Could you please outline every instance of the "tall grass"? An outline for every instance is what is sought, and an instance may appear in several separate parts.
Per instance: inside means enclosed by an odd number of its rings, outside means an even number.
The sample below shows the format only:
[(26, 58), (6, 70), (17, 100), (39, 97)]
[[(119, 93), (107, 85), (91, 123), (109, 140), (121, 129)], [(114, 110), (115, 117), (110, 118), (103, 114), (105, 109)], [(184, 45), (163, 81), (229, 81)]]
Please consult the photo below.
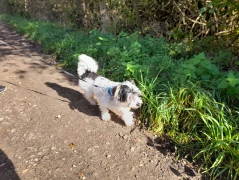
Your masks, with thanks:
[[(201, 171), (208, 174), (214, 179), (226, 174), (229, 179), (237, 179), (239, 171), (239, 116), (237, 105), (233, 99), (237, 94), (239, 84), (238, 73), (232, 73), (223, 74), (205, 57), (201, 55), (189, 60), (177, 58), (170, 56), (170, 45), (165, 44), (164, 38), (140, 37), (138, 33), (129, 34), (122, 32), (116, 36), (109, 34), (101, 34), (98, 30), (93, 30), (86, 34), (79, 31), (63, 28), (56, 24), (45, 23), (38, 21), (32, 21), (5, 15), (0, 17), (7, 22), (20, 33), (26, 34), (29, 38), (38, 43), (42, 44), (44, 52), (50, 53), (63, 65), (75, 71), (77, 63), (77, 56), (83, 52), (97, 59), (102, 69), (100, 73), (113, 80), (122, 80), (130, 78), (136, 79), (139, 86), (143, 93), (144, 103), (141, 109), (140, 119), (142, 120), (143, 124), (151, 129), (157, 134), (166, 134), (178, 145), (178, 154), (190, 154), (197, 161), (202, 162)], [(226, 92), (234, 92), (233, 97)], [(233, 106), (227, 102), (234, 102)]]
[[(188, 82), (182, 86), (176, 86), (161, 84), (157, 84), (157, 81), (154, 79), (149, 82), (141, 81), (141, 86), (145, 93), (146, 103), (143, 105), (141, 118), (145, 119), (152, 129), (160, 134), (165, 133), (172, 138), (177, 145), (179, 149), (178, 153), (181, 155), (191, 155), (195, 161), (201, 162), (201, 171), (204, 173), (208, 173), (212, 179), (227, 175), (227, 179), (234, 179), (238, 178), (239, 168), (239, 122), (238, 111), (232, 110), (224, 104), (216, 101), (210, 93), (196, 84)], [(157, 93), (155, 93), (157, 88)]]

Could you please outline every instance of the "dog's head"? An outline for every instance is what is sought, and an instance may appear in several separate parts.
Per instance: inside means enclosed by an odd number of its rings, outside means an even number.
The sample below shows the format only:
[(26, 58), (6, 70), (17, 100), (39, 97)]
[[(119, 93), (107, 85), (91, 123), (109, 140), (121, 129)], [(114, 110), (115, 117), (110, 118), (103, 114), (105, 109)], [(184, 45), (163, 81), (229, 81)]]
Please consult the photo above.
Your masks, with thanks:
[(140, 90), (138, 89), (134, 83), (127, 81), (122, 83), (121, 83), (117, 86), (113, 88), (112, 89), (112, 93), (114, 98), (116, 98), (119, 102), (124, 103), (124, 105), (130, 108), (135, 109), (139, 108), (142, 104), (142, 100), (141, 98), (142, 94)]

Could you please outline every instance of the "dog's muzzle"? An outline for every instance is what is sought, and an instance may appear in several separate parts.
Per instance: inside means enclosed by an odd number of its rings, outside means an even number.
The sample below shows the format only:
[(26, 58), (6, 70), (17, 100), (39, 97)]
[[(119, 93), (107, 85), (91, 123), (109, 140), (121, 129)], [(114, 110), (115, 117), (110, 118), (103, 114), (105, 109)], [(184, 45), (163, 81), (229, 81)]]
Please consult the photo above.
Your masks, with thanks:
[(143, 104), (141, 103), (137, 103), (136, 106), (139, 107)]

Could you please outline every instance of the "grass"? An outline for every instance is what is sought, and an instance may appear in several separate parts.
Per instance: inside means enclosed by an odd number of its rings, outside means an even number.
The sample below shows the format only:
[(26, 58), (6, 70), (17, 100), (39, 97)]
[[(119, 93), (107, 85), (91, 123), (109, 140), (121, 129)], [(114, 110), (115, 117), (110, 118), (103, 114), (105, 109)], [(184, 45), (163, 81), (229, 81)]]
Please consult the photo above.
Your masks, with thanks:
[[(171, 137), (177, 145), (179, 150), (178, 155), (188, 155), (193, 156), (195, 161), (202, 162), (201, 171), (210, 175), (211, 178), (214, 179), (226, 174), (228, 179), (236, 179), (239, 172), (238, 166), (239, 150), (239, 141), (238, 126), (239, 120), (237, 111), (232, 112), (230, 108), (224, 104), (216, 101), (211, 94), (207, 91), (196, 85), (189, 82), (183, 86), (177, 88), (169, 85), (167, 86), (162, 84), (157, 86), (156, 81), (152, 81), (151, 83), (145, 84), (144, 82), (143, 89), (151, 88), (149, 92), (148, 90), (145, 96), (149, 96), (147, 103), (141, 111), (148, 112), (141, 115), (147, 122), (154, 131), (160, 133), (160, 134), (165, 133)], [(152, 94), (154, 87), (161, 92), (159, 94)]]
[(122, 32), (116, 36), (109, 34), (102, 34), (96, 30), (85, 33), (80, 31), (63, 28), (57, 24), (28, 20), (21, 18), (5, 15), (0, 17), (20, 33), (24, 34), (30, 39), (42, 45), (44, 52), (49, 53), (63, 66), (68, 67), (71, 71), (76, 71), (77, 60), (77, 56), (82, 53), (87, 54), (97, 59), (101, 67), (100, 73), (110, 79), (119, 81), (131, 78), (135, 79), (143, 93), (143, 97), (144, 103), (141, 109), (141, 113), (140, 118), (144, 126), (146, 126), (156, 134), (160, 135), (165, 134), (171, 138), (178, 147), (178, 155), (191, 155), (196, 162), (201, 162), (201, 172), (208, 173), (213, 180), (226, 175), (228, 179), (237, 179), (239, 171), (239, 113), (238, 108), (239, 74), (237, 71), (223, 71), (221, 67), (222, 61), (228, 56), (222, 53), (218, 56), (211, 60), (207, 59), (200, 51), (198, 56), (188, 59), (178, 53), (171, 53), (177, 48), (175, 44), (172, 46), (166, 43), (163, 38), (140, 37), (138, 33), (129, 34)]

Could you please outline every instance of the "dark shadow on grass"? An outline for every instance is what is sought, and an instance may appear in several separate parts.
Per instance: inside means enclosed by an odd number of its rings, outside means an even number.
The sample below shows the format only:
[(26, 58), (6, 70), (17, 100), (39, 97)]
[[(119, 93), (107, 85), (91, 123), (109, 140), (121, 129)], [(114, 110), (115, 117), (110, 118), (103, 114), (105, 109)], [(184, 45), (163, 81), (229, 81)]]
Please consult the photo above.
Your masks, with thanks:
[[(174, 142), (168, 138), (166, 137), (158, 137), (154, 139), (147, 137), (148, 138), (147, 145), (152, 147), (156, 149), (161, 153), (166, 156), (175, 156), (177, 148)], [(186, 174), (190, 177), (195, 177), (196, 175), (197, 170), (196, 166), (192, 165), (193, 164), (192, 159), (186, 158), (188, 159), (184, 159), (183, 161), (185, 160), (191, 164), (190, 166), (186, 164), (182, 163), (182, 161), (180, 160), (174, 163), (170, 166), (171, 171), (177, 176), (182, 177), (182, 174)], [(201, 179), (204, 180), (208, 180), (208, 178), (206, 176), (202, 175)], [(189, 179), (187, 178), (183, 178), (184, 180)]]
[(20, 179), (18, 175), (15, 170), (14, 166), (12, 162), (2, 150), (0, 148), (0, 179), (3, 180), (20, 180)]
[(149, 137), (147, 137), (148, 139), (147, 145), (153, 147), (159, 151), (164, 155), (174, 154), (176, 149), (174, 148), (176, 148), (174, 143), (168, 139), (156, 137), (158, 138), (154, 139), (154, 140)]

